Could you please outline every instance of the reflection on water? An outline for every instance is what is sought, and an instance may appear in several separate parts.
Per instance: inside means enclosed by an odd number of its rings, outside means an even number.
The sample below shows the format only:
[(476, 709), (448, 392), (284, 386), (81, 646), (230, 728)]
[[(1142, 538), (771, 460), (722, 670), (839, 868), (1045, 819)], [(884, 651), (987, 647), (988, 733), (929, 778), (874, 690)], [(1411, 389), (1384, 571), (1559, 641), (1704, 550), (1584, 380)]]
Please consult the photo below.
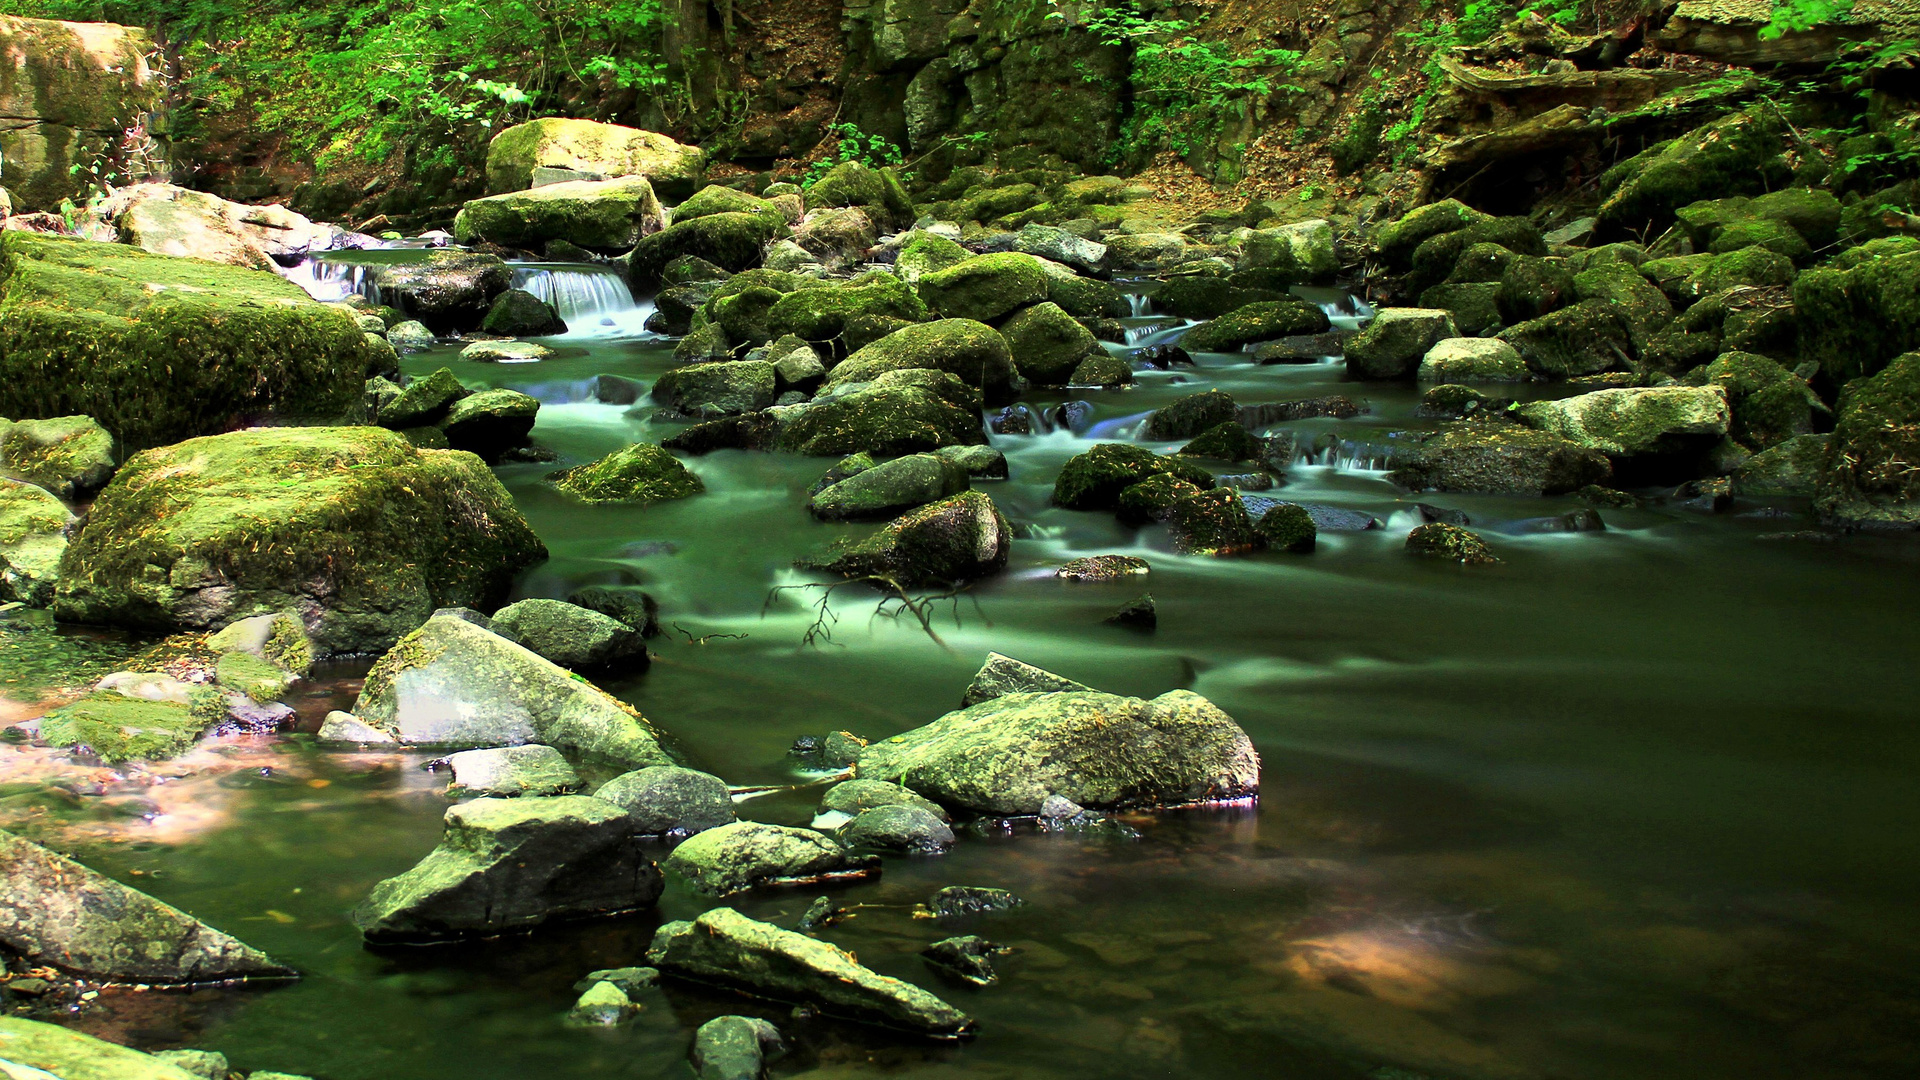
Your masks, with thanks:
[[(880, 880), (826, 891), (859, 912), (823, 934), (880, 971), (933, 988), (978, 1016), (980, 1038), (934, 1048), (680, 985), (652, 996), (631, 1028), (582, 1034), (559, 1023), (582, 972), (637, 961), (657, 920), (688, 917), (710, 903), (671, 885), (657, 915), (555, 928), (529, 937), (441, 949), (365, 951), (344, 916), (377, 880), (410, 866), (436, 839), (446, 798), (413, 757), (327, 754), (296, 738), (205, 748), (162, 786), (152, 818), (0, 801), (7, 824), (49, 839), (303, 968), (309, 978), (282, 991), (107, 998), (78, 1022), (144, 1044), (222, 1049), (240, 1066), (359, 1078), (682, 1075), (691, 1029), (709, 1016), (742, 1011), (776, 1020), (796, 1047), (775, 1076), (886, 1077), (1726, 1078), (1907, 1077), (1920, 1070), (1920, 930), (1911, 913), (1920, 878), (1920, 737), (1913, 725), (1912, 613), (1920, 603), (1914, 547), (1872, 537), (1804, 548), (1756, 541), (1772, 523), (1661, 507), (1603, 511), (1603, 533), (1490, 535), (1505, 564), (1479, 572), (1405, 558), (1399, 545), (1419, 513), (1358, 450), (1415, 421), (1413, 387), (1344, 384), (1338, 366), (1260, 367), (1243, 356), (1201, 356), (1196, 368), (1140, 372), (1132, 389), (1029, 395), (1034, 413), (1084, 401), (1086, 426), (990, 438), (1009, 457), (1012, 479), (983, 484), (1020, 530), (1011, 567), (939, 617), (943, 646), (842, 591), (833, 647), (799, 646), (815, 610), (795, 593), (766, 603), (803, 551), (874, 527), (814, 522), (804, 492), (831, 462), (728, 451), (688, 460), (707, 493), (657, 507), (582, 507), (542, 479), (555, 464), (509, 465), (499, 474), (554, 554), (521, 583), (521, 594), (557, 596), (588, 582), (639, 582), (657, 597), (671, 632), (648, 673), (609, 686), (673, 733), (691, 760), (741, 786), (799, 782), (786, 751), (795, 736), (841, 729), (882, 738), (951, 709), (984, 652), (996, 648), (1114, 692), (1150, 695), (1185, 686), (1215, 699), (1250, 731), (1266, 761), (1259, 806), (1126, 817), (1138, 836), (969, 833), (947, 857), (890, 859)], [(1247, 404), (1346, 393), (1371, 411), (1278, 425), (1327, 455), (1293, 467), (1279, 496), (1369, 514), (1386, 528), (1323, 534), (1315, 555), (1219, 560), (1173, 555), (1164, 533), (1049, 505), (1058, 467), (1097, 438), (1129, 438), (1147, 411), (1212, 386)], [(516, 370), (457, 363), (462, 378), (512, 385), (544, 400), (536, 435), (570, 465), (678, 427), (584, 392), (601, 372), (649, 383), (673, 362), (664, 341), (560, 341), (554, 358)], [(972, 932), (1013, 948), (986, 991), (944, 983), (916, 955), (928, 942)], [(951, 883), (1009, 887), (1031, 901), (1013, 912), (949, 924), (912, 919), (911, 904)], [(1486, 526), (1577, 509), (1572, 500), (1419, 495)], [(1145, 583), (1067, 584), (1049, 573), (1068, 557), (1136, 553), (1154, 565)], [(818, 788), (772, 792), (739, 805), (761, 820), (805, 824)], [(742, 897), (741, 910), (791, 926), (820, 889)], [(1158, 602), (1159, 631), (1143, 637), (1100, 622), (1146, 587)], [(404, 361), (417, 374), (453, 361), (445, 347)], [(16, 756), (7, 790), (35, 774)]]

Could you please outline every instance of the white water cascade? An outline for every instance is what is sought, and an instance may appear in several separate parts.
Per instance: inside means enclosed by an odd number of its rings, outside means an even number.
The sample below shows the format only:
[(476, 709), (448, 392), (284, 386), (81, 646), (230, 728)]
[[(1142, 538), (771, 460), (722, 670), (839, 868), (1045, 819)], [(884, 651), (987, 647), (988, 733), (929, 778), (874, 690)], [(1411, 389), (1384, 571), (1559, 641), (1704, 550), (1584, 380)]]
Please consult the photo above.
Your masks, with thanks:
[(514, 265), (512, 286), (530, 293), (553, 305), (568, 327), (566, 337), (624, 337), (649, 336), (643, 325), (655, 309), (651, 301), (637, 302), (618, 268), (584, 263), (525, 263)]

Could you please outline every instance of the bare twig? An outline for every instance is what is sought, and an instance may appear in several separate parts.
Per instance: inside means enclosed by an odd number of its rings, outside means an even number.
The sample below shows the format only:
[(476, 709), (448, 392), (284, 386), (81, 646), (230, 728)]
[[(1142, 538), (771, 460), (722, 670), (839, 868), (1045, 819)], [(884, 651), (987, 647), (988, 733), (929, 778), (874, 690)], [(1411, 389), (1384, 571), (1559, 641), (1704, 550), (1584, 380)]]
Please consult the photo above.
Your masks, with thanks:
[(943, 601), (948, 601), (955, 626), (962, 625), (958, 605), (963, 594), (973, 603), (976, 613), (984, 616), (977, 599), (967, 592), (965, 584), (957, 584), (942, 592), (915, 595), (892, 575), (863, 575), (836, 582), (818, 582), (776, 586), (771, 589), (763, 608), (763, 617), (781, 593), (791, 590), (819, 590), (819, 598), (814, 604), (816, 614), (802, 638), (802, 645), (840, 644), (833, 639), (833, 628), (839, 620), (830, 603), (835, 591), (848, 586), (866, 586), (880, 589), (883, 594), (876, 605), (872, 616), (896, 619), (910, 614), (930, 639), (945, 650), (949, 647), (932, 626), (936, 605)]

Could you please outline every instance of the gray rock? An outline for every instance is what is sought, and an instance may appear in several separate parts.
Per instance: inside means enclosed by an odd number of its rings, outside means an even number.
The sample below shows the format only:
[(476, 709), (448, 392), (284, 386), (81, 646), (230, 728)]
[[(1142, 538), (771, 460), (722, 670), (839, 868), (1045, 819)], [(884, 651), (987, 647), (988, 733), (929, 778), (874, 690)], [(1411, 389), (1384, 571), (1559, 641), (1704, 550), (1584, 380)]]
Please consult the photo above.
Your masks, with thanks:
[(576, 669), (595, 669), (644, 667), (649, 662), (641, 630), (593, 609), (561, 601), (537, 598), (519, 601), (494, 613), (493, 622), (496, 629), (528, 649), (561, 666)]
[(760, 1080), (764, 1073), (766, 1061), (785, 1052), (786, 1048), (778, 1029), (762, 1019), (731, 1015), (718, 1017), (703, 1024), (696, 1032), (691, 1054), (692, 1064), (699, 1080)]
[(935, 815), (942, 822), (950, 819), (943, 808), (899, 784), (873, 780), (848, 780), (830, 787), (823, 795), (817, 811), (821, 817), (837, 814), (842, 819), (833, 823), (835, 827), (867, 810), (881, 807), (900, 806), (916, 807)]
[(865, 877), (878, 871), (874, 860), (849, 857), (843, 846), (830, 835), (812, 830), (745, 821), (737, 821), (698, 833), (675, 848), (664, 864), (704, 895), (724, 896), (762, 886), (776, 886)]
[(1531, 376), (1518, 351), (1510, 344), (1495, 338), (1450, 337), (1436, 343), (1425, 352), (1417, 371), (1417, 378), (1423, 382), (1455, 383), (1462, 382), (1524, 382)]
[(1247, 798), (1259, 792), (1259, 758), (1245, 732), (1205, 697), (1178, 689), (1150, 701), (1089, 691), (1006, 694), (948, 715), (932, 723), (867, 747), (854, 767), (858, 778), (897, 781), (944, 805), (993, 814), (1036, 814), (1048, 795), (1059, 794), (1087, 807), (1165, 806)]
[(1411, 308), (1383, 308), (1363, 330), (1345, 343), (1347, 371), (1355, 378), (1381, 380), (1401, 379), (1411, 377), (1429, 350), (1443, 340), (1459, 336), (1451, 314), (1443, 309)]
[(352, 916), (369, 942), (396, 942), (503, 933), (527, 928), (552, 919), (619, 913), (652, 907), (664, 884), (659, 870), (641, 849), (622, 808), (583, 795), (532, 799), (480, 799), (450, 808), (445, 815), (446, 829), (440, 844), (409, 871), (379, 883)]
[(849, 848), (877, 848), (885, 850), (938, 854), (953, 846), (955, 835), (942, 816), (915, 805), (891, 805), (864, 810), (838, 830), (838, 838)]
[(596, 789), (593, 796), (626, 809), (636, 832), (645, 835), (691, 835), (736, 821), (729, 789), (723, 780), (710, 774), (675, 766), (657, 766), (621, 774)]
[(423, 324), (417, 321), (408, 320), (389, 328), (386, 335), (388, 342), (398, 350), (407, 351), (431, 348), (436, 342), (435, 335)]
[(1030, 222), (1022, 228), (1014, 239), (1013, 250), (1076, 268), (1087, 273), (1097, 275), (1105, 272), (1108, 249), (1106, 245), (1080, 237), (1060, 228)]
[(83, 977), (154, 984), (183, 984), (294, 976), (291, 968), (174, 908), (15, 835), (0, 830), (0, 944), (35, 963), (50, 964)]
[(733, 987), (761, 996), (810, 1006), (830, 1014), (902, 1028), (934, 1037), (955, 1038), (970, 1033), (975, 1024), (967, 1015), (919, 987), (876, 973), (860, 964), (851, 955), (827, 943), (747, 917), (728, 907), (709, 909), (692, 922), (672, 922), (661, 927), (647, 953), (648, 962), (664, 971), (686, 978)]
[(814, 515), (825, 520), (853, 520), (893, 516), (906, 510), (969, 490), (970, 484), (966, 468), (936, 453), (911, 455), (875, 464), (823, 489), (810, 499), (809, 508)]
[(552, 355), (552, 350), (540, 344), (514, 340), (484, 340), (474, 342), (464, 347), (460, 354), (460, 359), (471, 362), (518, 364), (536, 362)]
[(480, 796), (511, 797), (525, 795), (544, 796), (568, 793), (578, 788), (580, 779), (565, 758), (550, 746), (530, 745), (472, 750), (456, 753), (445, 759), (454, 777), (448, 793), (457, 796)]
[(1013, 693), (1047, 693), (1073, 691), (1088, 691), (1092, 688), (996, 652), (990, 652), (983, 666), (976, 674), (963, 695), (961, 705), (965, 707)]
[(530, 650), (457, 618), (437, 615), (403, 639), (371, 669), (353, 712), (363, 724), (407, 745), (464, 748), (539, 743), (637, 768), (672, 763), (651, 726), (637, 711)]
[(316, 736), (322, 742), (351, 743), (361, 745), (395, 745), (398, 741), (392, 733), (371, 726), (350, 713), (334, 709), (327, 714)]

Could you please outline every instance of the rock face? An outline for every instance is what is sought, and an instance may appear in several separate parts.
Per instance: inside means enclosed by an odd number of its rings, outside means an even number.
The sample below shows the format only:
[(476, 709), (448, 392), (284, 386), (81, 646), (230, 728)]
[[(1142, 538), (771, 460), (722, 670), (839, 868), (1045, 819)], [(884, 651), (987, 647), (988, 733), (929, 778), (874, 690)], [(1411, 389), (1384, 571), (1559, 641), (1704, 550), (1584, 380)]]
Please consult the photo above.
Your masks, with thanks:
[(1182, 689), (1149, 701), (1089, 691), (1003, 694), (864, 749), (854, 767), (859, 778), (896, 781), (944, 805), (993, 814), (1036, 814), (1048, 796), (1057, 794), (1087, 808), (1175, 805), (1250, 797), (1259, 791), (1259, 758), (1244, 730), (1204, 698)]
[(648, 951), (648, 962), (666, 972), (685, 978), (732, 987), (760, 996), (812, 1006), (830, 1014), (901, 1028), (935, 1037), (954, 1038), (970, 1034), (975, 1024), (967, 1015), (912, 984), (880, 975), (859, 964), (852, 955), (825, 942), (749, 918), (731, 908), (710, 909), (693, 922), (672, 922), (661, 927)]
[[(265, 955), (178, 910), (19, 837), (0, 830), (0, 938), (0, 943), (38, 963), (47, 963), (82, 976), (104, 980), (164, 984), (192, 984), (251, 978), (292, 976), (295, 972)], [(13, 1057), (0, 1041), (0, 1056)]]
[(65, 530), (74, 519), (61, 501), (45, 490), (30, 484), (0, 478), (0, 603), (18, 601), (33, 607), (46, 607), (53, 599), (60, 560), (67, 546)]
[(437, 615), (403, 639), (371, 669), (353, 711), (361, 722), (401, 743), (425, 746), (484, 747), (536, 742), (602, 758), (634, 768), (672, 763), (648, 722), (635, 710), (535, 653), (454, 615)]
[(339, 310), (313, 302), (299, 287), (275, 274), (145, 253), (133, 248), (11, 231), (0, 233), (0, 417), (92, 416), (129, 452), (256, 423), (359, 422), (365, 382), (376, 360), (356, 322)]
[(578, 119), (542, 118), (502, 130), (489, 143), (486, 164), (487, 186), (490, 193), (521, 191), (532, 186), (534, 168), (568, 170), (601, 179), (635, 176), (644, 177), (668, 201), (687, 198), (698, 187), (704, 171), (706, 157), (700, 149), (680, 144), (665, 135), (622, 126)]
[(378, 884), (352, 917), (369, 942), (397, 942), (504, 933), (537, 925), (550, 919), (573, 918), (638, 910), (653, 906), (664, 884), (658, 869), (639, 848), (622, 809), (584, 795), (526, 799), (481, 799), (448, 809), (443, 841), (411, 870)]
[(850, 858), (840, 842), (819, 831), (747, 821), (737, 821), (699, 832), (674, 849), (665, 866), (686, 879), (698, 892), (721, 897), (761, 886), (799, 884), (831, 879), (866, 876), (875, 870), (870, 862)]
[(499, 194), (466, 203), (454, 220), (455, 239), (464, 244), (478, 241), (538, 251), (557, 240), (602, 253), (626, 252), (643, 236), (664, 228), (665, 213), (649, 182), (639, 175), (604, 181), (570, 181)]
[(0, 1017), (0, 1074), (11, 1080), (154, 1080), (207, 1080), (204, 1076), (165, 1059), (164, 1055), (149, 1055), (60, 1026), (17, 1017)]
[(68, 621), (168, 630), (215, 628), (248, 616), (291, 610), (299, 615), (323, 653), (383, 650), (441, 606), (497, 606), (515, 573), (547, 555), (499, 483), (477, 458), (462, 452), (419, 450), (394, 432), (364, 427), (259, 429), (192, 440), (135, 455), (105, 489), (63, 559), (55, 612)]
[(990, 575), (1004, 568), (1010, 555), (1011, 528), (990, 497), (981, 492), (968, 491), (909, 512), (891, 522), (870, 538), (809, 565), (851, 577), (887, 577), (907, 588), (948, 584)]
[[(146, 127), (164, 99), (162, 80), (146, 61), (157, 49), (147, 30), (108, 23), (66, 22), (0, 16), (0, 54), (7, 58), (0, 70), (0, 116), (7, 120), (0, 132), (0, 160), (5, 160), (5, 186), (14, 198), (13, 213), (57, 210), (63, 198), (83, 203), (87, 188), (80, 175), (100, 156), (109, 151), (130, 126)], [(155, 144), (164, 157), (165, 143)]]

